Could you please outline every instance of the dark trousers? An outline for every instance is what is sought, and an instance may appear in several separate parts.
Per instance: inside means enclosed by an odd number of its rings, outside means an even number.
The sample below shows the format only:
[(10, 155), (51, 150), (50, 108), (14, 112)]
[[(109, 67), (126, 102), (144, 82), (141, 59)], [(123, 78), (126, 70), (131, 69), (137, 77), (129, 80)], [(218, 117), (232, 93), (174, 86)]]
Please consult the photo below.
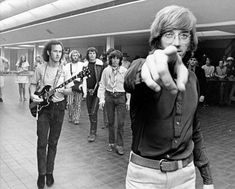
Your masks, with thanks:
[(96, 94), (91, 95), (91, 94), (88, 93), (86, 99), (87, 109), (89, 117), (90, 125), (90, 134), (92, 135), (96, 135), (97, 129), (97, 115), (99, 107), (99, 99)]
[(37, 145), (37, 152), (38, 170), (39, 174), (43, 175), (47, 173), (53, 173), (54, 167), (54, 163), (57, 149), (57, 145), (60, 135), (62, 127), (64, 117), (65, 105), (65, 101), (60, 101), (62, 102), (52, 103), (47, 107), (42, 109), (42, 110), (39, 115), (37, 122), (37, 138), (38, 136)]
[[(116, 143), (119, 146), (123, 146), (124, 125), (125, 121), (126, 111), (126, 98), (125, 93), (115, 93), (107, 92), (106, 90), (105, 97), (105, 102), (107, 113), (108, 118), (109, 136), (109, 143), (112, 144)], [(117, 112), (117, 124), (116, 141), (115, 139), (115, 109)]]

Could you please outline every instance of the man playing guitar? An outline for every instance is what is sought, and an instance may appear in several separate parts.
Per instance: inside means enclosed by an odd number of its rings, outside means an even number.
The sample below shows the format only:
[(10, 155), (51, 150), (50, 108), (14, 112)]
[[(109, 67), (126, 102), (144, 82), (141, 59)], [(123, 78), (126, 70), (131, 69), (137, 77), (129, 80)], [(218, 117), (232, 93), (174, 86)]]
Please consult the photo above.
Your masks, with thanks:
[[(56, 89), (56, 90), (51, 98), (50, 103), (39, 112), (37, 119), (37, 150), (38, 172), (38, 178), (37, 182), (38, 188), (44, 188), (45, 184), (45, 177), (47, 186), (53, 185), (54, 181), (53, 174), (54, 166), (54, 162), (56, 154), (57, 145), (60, 135), (63, 122), (66, 104), (65, 100), (65, 96), (72, 93), (71, 86), (74, 84), (70, 83), (65, 87)], [(54, 88), (70, 78), (71, 77), (70, 73), (65, 71), (64, 67), (60, 64), (64, 49), (63, 44), (59, 41), (53, 40), (48, 42), (45, 46), (43, 50), (43, 58), (45, 62), (37, 67), (36, 69), (30, 85), (30, 96), (32, 101), (38, 103), (43, 103), (43, 98), (37, 95), (37, 87), (43, 88), (45, 86), (50, 86)]]

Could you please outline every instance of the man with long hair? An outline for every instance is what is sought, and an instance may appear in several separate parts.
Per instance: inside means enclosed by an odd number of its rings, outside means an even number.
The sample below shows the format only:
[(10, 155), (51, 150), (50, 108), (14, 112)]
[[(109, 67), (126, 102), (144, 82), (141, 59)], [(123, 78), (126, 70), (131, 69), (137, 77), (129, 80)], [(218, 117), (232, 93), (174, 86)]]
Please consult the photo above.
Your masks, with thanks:
[[(52, 97), (50, 104), (42, 109), (38, 114), (37, 125), (37, 151), (38, 173), (38, 178), (37, 182), (38, 188), (44, 188), (45, 184), (45, 176), (47, 186), (52, 186), (54, 182), (53, 172), (54, 170), (54, 163), (57, 149), (57, 145), (60, 135), (62, 127), (64, 116), (66, 104), (65, 99), (65, 95), (72, 94), (71, 84), (68, 84), (66, 87), (58, 89), (56, 91)], [(63, 44), (59, 41), (53, 40), (48, 42), (45, 46), (43, 50), (43, 58), (45, 62), (37, 66), (34, 76), (31, 82), (30, 89), (30, 94), (32, 101), (40, 103), (44, 100), (37, 95), (35, 93), (38, 84), (41, 89), (45, 86), (49, 85), (54, 88), (70, 78), (71, 76), (69, 72), (65, 70), (63, 65), (61, 63), (61, 59), (63, 55)]]
[(208, 159), (206, 153), (197, 112), (199, 96), (198, 82), (195, 73), (187, 70), (182, 60), (187, 54), (196, 49), (198, 41), (196, 34), (196, 19), (191, 11), (183, 7), (177, 6), (168, 6), (158, 12), (150, 28), (150, 44), (153, 50), (148, 56), (146, 60), (142, 59), (136, 60), (131, 66), (127, 72), (125, 80), (125, 87), (126, 91), (131, 93), (130, 111), (132, 132), (133, 136), (130, 156), (130, 160), (127, 171), (126, 184), (127, 189), (161, 189), (165, 188), (172, 189), (195, 189), (195, 181), (196, 179), (195, 166), (198, 167), (203, 179), (203, 188), (212, 189), (214, 188)]
[[(126, 113), (126, 109), (129, 110), (130, 94), (126, 94), (123, 84), (124, 84), (124, 77), (127, 70), (126, 68), (122, 66), (122, 54), (119, 50), (115, 50), (110, 53), (109, 58), (109, 66), (106, 67), (103, 72), (102, 75), (98, 91), (98, 96), (100, 100), (99, 104), (101, 110), (106, 105), (108, 119), (109, 139), (109, 143), (107, 149), (107, 151), (111, 152), (115, 150), (119, 155), (124, 155), (124, 128)], [(117, 110), (117, 130), (115, 136), (115, 113)]]
[(91, 76), (86, 79), (87, 83), (87, 94), (86, 101), (90, 124), (90, 131), (88, 137), (88, 142), (93, 142), (96, 140), (97, 126), (97, 116), (99, 105), (99, 100), (97, 96), (98, 86), (99, 88), (99, 83), (104, 66), (103, 67), (103, 63), (100, 59), (96, 58), (98, 57), (98, 52), (96, 48), (92, 47), (91, 47), (87, 49), (85, 65), (86, 67), (87, 65), (90, 71), (90, 75)]
[[(69, 122), (71, 122), (77, 125), (79, 124), (81, 111), (81, 104), (82, 98), (86, 98), (87, 92), (85, 79), (79, 78), (77, 78), (77, 79), (72, 82), (74, 82), (74, 86), (72, 88), (73, 93), (70, 95), (69, 95), (67, 99), (68, 103), (68, 110)], [(81, 72), (84, 66), (84, 63), (80, 61), (80, 53), (76, 50), (72, 50), (69, 54), (69, 58), (70, 62), (65, 65), (65, 69), (70, 72), (71, 76), (74, 76)]]

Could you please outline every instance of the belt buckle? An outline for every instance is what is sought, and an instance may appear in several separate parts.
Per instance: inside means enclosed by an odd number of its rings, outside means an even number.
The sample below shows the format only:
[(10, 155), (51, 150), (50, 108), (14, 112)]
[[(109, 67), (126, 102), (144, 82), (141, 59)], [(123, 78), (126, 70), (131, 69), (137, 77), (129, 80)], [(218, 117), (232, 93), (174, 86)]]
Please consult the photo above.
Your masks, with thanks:
[(159, 165), (160, 171), (164, 173), (168, 171), (166, 170), (164, 170), (163, 167), (162, 163), (164, 162), (168, 162), (167, 161), (166, 159), (162, 159), (159, 161)]

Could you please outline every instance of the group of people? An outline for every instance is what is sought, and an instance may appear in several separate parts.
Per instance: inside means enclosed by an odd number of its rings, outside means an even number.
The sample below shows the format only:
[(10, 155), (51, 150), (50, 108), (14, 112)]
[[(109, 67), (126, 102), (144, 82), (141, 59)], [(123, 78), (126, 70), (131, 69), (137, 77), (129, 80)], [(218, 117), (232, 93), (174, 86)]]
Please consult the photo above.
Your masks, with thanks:
[[(76, 50), (72, 50), (69, 54), (69, 62), (64, 65), (61, 61), (63, 54), (63, 45), (60, 41), (52, 40), (45, 45), (42, 56), (45, 62), (36, 67), (34, 76), (31, 80), (30, 89), (30, 96), (33, 101), (40, 104), (45, 100), (42, 96), (36, 95), (35, 91), (40, 91), (43, 87), (48, 85), (54, 88), (62, 84), (73, 77), (76, 77), (64, 87), (57, 89), (52, 97), (49, 105), (38, 112), (37, 123), (37, 134), (38, 138), (37, 147), (38, 171), (39, 175), (37, 183), (39, 188), (43, 188), (46, 182), (47, 186), (51, 186), (54, 182), (53, 172), (54, 168), (54, 161), (56, 153), (56, 149), (60, 134), (64, 117), (66, 106), (68, 110), (69, 121), (77, 125), (79, 121), (81, 109), (81, 102), (84, 97), (86, 100), (87, 110), (90, 123), (90, 130), (88, 136), (88, 142), (95, 142), (97, 133), (97, 119), (99, 107), (104, 110), (107, 117), (107, 125), (109, 132), (109, 142), (107, 146), (107, 151), (115, 151), (120, 155), (124, 154), (124, 146), (123, 141), (125, 117), (127, 113), (126, 109), (129, 110), (130, 95), (125, 93), (124, 86), (124, 79), (127, 69), (122, 66), (122, 52), (114, 49), (109, 49), (106, 54), (106, 59), (99, 60), (97, 49), (93, 47), (87, 48), (86, 59), (83, 63), (80, 60), (81, 54)], [(115, 134), (115, 118), (116, 112), (118, 122), (117, 130)], [(84, 68), (88, 68), (89, 74), (83, 73)]]
[(226, 79), (235, 79), (235, 67), (234, 58), (232, 57), (227, 57), (227, 59), (225, 60), (220, 60), (217, 66), (216, 67), (211, 64), (211, 61), (209, 57), (207, 57), (206, 60), (205, 65), (202, 66), (203, 71), (204, 70), (206, 78), (211, 78)]
[[(195, 73), (186, 67), (183, 61), (186, 54), (196, 51), (198, 42), (196, 34), (196, 19), (189, 9), (178, 6), (168, 6), (158, 12), (150, 28), (150, 41), (151, 51), (146, 59), (136, 59), (128, 69), (121, 65), (123, 55), (120, 51), (113, 49), (109, 51), (109, 55), (105, 62), (97, 58), (97, 50), (93, 47), (87, 49), (86, 60), (83, 64), (90, 70), (89, 77), (85, 76), (69, 83), (64, 87), (57, 89), (52, 97), (50, 104), (39, 112), (37, 120), (37, 146), (38, 178), (37, 182), (38, 188), (44, 188), (46, 182), (47, 186), (52, 186), (54, 182), (53, 172), (57, 146), (61, 131), (65, 112), (67, 95), (72, 95), (68, 101), (79, 103), (81, 99), (81, 92), (86, 99), (90, 123), (90, 130), (87, 141), (92, 142), (96, 141), (97, 125), (97, 114), (98, 108), (106, 108), (109, 133), (108, 151), (116, 151), (119, 155), (124, 155), (123, 142), (123, 134), (124, 118), (126, 114), (126, 109), (130, 111), (132, 135), (132, 143), (126, 178), (126, 189), (158, 189), (162, 188), (195, 189), (196, 175), (194, 166), (198, 167), (203, 180), (203, 189), (214, 189), (210, 167), (204, 144), (197, 110), (199, 98), (199, 85)], [(45, 62), (36, 68), (35, 73), (30, 85), (30, 96), (33, 101), (39, 104), (43, 102), (43, 98), (35, 93), (38, 85), (44, 86), (48, 85), (55, 87), (67, 80), (76, 73), (82, 70), (82, 64), (74, 65), (78, 62), (79, 52), (71, 51), (71, 63), (65, 66), (60, 63), (63, 56), (63, 45), (60, 41), (52, 40), (45, 45), (43, 52), (43, 58)], [(70, 104), (71, 112), (79, 111), (79, 106)], [(116, 112), (118, 127), (115, 139), (114, 126)], [(71, 119), (76, 124), (79, 120), (71, 113)]]
[[(217, 103), (221, 105), (228, 104), (230, 104), (230, 96), (233, 91), (232, 92), (233, 83), (228, 81), (234, 81), (235, 79), (235, 67), (234, 58), (232, 57), (228, 57), (228, 58), (224, 60), (220, 60), (217, 66), (213, 66), (211, 63), (211, 59), (208, 57), (205, 58), (205, 64), (201, 65), (195, 57), (191, 57), (188, 62), (188, 69), (194, 71), (199, 81), (200, 89), (200, 102), (204, 103), (204, 105), (212, 104), (213, 103)], [(217, 94), (219, 95), (214, 95)]]

